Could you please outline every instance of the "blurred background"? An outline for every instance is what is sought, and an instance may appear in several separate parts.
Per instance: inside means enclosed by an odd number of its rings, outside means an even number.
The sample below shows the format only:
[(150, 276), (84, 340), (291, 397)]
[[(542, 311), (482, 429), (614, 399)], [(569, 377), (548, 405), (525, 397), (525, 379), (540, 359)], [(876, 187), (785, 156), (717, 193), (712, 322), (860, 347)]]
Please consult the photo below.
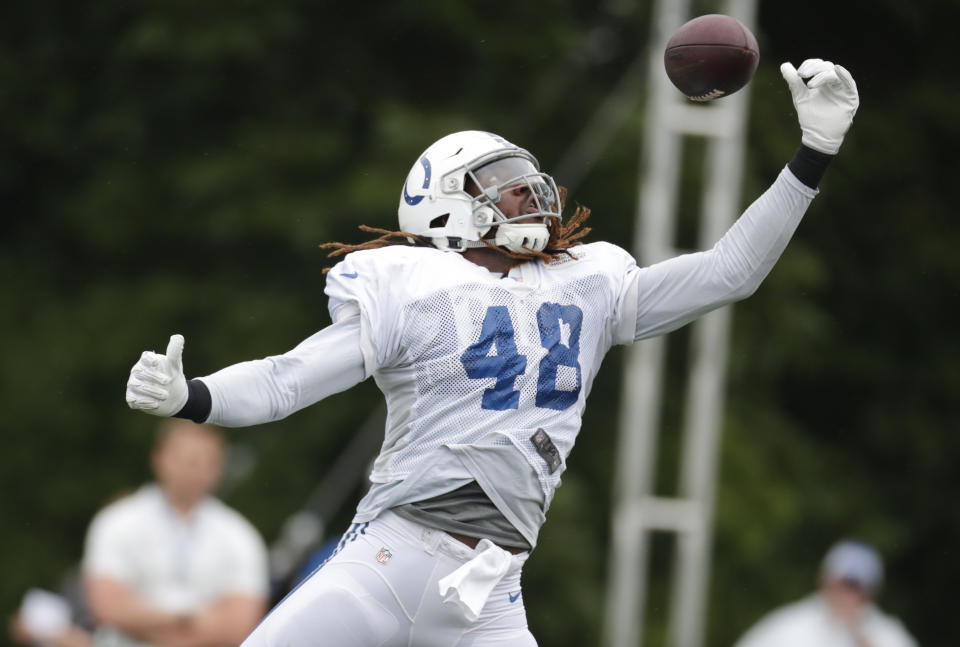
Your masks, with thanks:
[[(509, 5), (445, 0), (363, 3), (276, 1), (37, 2), (4, 4), (0, 26), (0, 336), (5, 339), (0, 366), (0, 560), (0, 613), (11, 615), (28, 587), (55, 589), (80, 558), (86, 525), (103, 503), (149, 479), (147, 456), (156, 419), (129, 411), (122, 398), (129, 368), (143, 349), (163, 350), (171, 332), (185, 334), (187, 375), (202, 376), (234, 362), (284, 352), (329, 322), (321, 270), (331, 264), (318, 244), (367, 240), (357, 224), (394, 228), (401, 184), (420, 151), (443, 134), (468, 127), (494, 131), (534, 152), (577, 202), (593, 208), (591, 239), (632, 246), (651, 6), (636, 0), (533, 0)], [(880, 600), (926, 646), (960, 644), (951, 616), (960, 572), (960, 478), (952, 460), (960, 454), (960, 351), (953, 319), (960, 290), (960, 231), (955, 218), (960, 84), (952, 50), (960, 12), (958, 1), (809, 2), (760, 2), (756, 30), (762, 57), (751, 91), (744, 207), (772, 181), (799, 144), (799, 128), (778, 64), (817, 56), (843, 63), (858, 81), (862, 104), (850, 134), (789, 249), (757, 294), (736, 307), (721, 458), (706, 645), (728, 646), (766, 610), (811, 591), (819, 559), (834, 538), (855, 535), (873, 542), (887, 559), (888, 585)], [(623, 350), (614, 349), (595, 383), (583, 430), (524, 580), (530, 627), (542, 645), (597, 645), (602, 631)], [(279, 538), (284, 522), (308, 500), (381, 399), (371, 380), (280, 422), (231, 432), (231, 469), (220, 495), (254, 522), (269, 543)], [(669, 541), (653, 546), (646, 644), (661, 644)], [(678, 378), (668, 377), (661, 452), (667, 466), (676, 450)], [(358, 479), (326, 524), (328, 536), (344, 531), (363, 487)], [(571, 153), (588, 123), (608, 118), (610, 134), (585, 157)], [(671, 335), (670, 375), (684, 371), (686, 332)], [(667, 494), (676, 487), (670, 467), (658, 472), (658, 487)], [(696, 183), (696, 146), (686, 156)], [(710, 3), (696, 3), (698, 14), (716, 10)]]

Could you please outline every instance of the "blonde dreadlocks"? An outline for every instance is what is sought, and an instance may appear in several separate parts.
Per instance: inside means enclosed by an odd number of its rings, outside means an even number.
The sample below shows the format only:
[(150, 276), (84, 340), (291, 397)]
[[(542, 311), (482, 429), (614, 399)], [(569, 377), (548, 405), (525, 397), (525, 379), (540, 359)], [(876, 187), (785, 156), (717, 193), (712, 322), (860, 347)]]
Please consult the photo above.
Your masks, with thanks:
[[(484, 239), (480, 239), (486, 246), (507, 256), (519, 260), (517, 264), (537, 258), (548, 264), (560, 253), (576, 259), (568, 249), (591, 232), (591, 227), (581, 227), (591, 214), (591, 209), (579, 204), (565, 225), (559, 218), (550, 218), (547, 223), (549, 235), (548, 243), (542, 252), (527, 248), (527, 253), (517, 253), (499, 247)], [(333, 258), (355, 251), (372, 249), (401, 244), (420, 246), (432, 246), (429, 242), (417, 235), (402, 231), (393, 231), (360, 224), (359, 229), (366, 232), (380, 234), (380, 237), (358, 244), (348, 244), (337, 242), (330, 242), (319, 245), (320, 249), (332, 249), (327, 257)], [(568, 192), (565, 187), (559, 187), (560, 198), (557, 213), (562, 213)], [(332, 268), (328, 267), (321, 270), (325, 274)]]

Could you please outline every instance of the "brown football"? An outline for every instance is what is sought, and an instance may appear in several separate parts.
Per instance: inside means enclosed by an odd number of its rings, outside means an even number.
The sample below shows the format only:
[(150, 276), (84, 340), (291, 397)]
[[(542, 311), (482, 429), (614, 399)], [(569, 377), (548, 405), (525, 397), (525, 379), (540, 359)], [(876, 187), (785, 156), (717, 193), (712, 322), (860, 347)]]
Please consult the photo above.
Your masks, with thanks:
[(732, 17), (719, 14), (710, 14), (695, 18), (682, 25), (669, 40), (664, 53), (664, 64), (667, 75), (673, 84), (688, 98), (695, 101), (710, 101), (733, 93), (745, 86), (751, 79), (759, 64), (759, 50), (756, 38), (746, 26)]

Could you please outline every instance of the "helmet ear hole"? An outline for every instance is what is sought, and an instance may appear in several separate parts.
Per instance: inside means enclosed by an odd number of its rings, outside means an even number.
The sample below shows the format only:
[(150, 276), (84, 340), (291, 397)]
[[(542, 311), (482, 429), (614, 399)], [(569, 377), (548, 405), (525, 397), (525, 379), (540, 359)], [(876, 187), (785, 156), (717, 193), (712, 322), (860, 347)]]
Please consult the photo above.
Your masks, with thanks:
[(443, 214), (432, 219), (429, 224), (429, 228), (440, 228), (445, 227), (447, 223), (449, 218), (449, 214)]

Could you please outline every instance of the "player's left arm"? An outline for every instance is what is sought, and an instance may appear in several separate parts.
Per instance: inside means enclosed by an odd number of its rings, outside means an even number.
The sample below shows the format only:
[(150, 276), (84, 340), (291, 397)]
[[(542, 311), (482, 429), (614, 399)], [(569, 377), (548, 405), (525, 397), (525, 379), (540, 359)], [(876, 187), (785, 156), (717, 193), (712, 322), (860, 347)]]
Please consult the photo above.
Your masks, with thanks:
[(207, 421), (227, 427), (240, 427), (278, 420), (334, 394), (345, 390), (361, 382), (367, 377), (360, 345), (360, 315), (356, 314), (336, 322), (316, 333), (285, 354), (233, 365), (198, 380), (209, 390), (212, 399)]
[(633, 280), (637, 294), (636, 340), (669, 332), (716, 308), (747, 297), (757, 289), (781, 255), (817, 191), (817, 187), (849, 128), (860, 101), (852, 76), (844, 68), (819, 59), (809, 59), (797, 70), (785, 62), (781, 71), (790, 88), (802, 132), (801, 146), (771, 187), (749, 206), (718, 242), (708, 251), (680, 256), (636, 271)]

